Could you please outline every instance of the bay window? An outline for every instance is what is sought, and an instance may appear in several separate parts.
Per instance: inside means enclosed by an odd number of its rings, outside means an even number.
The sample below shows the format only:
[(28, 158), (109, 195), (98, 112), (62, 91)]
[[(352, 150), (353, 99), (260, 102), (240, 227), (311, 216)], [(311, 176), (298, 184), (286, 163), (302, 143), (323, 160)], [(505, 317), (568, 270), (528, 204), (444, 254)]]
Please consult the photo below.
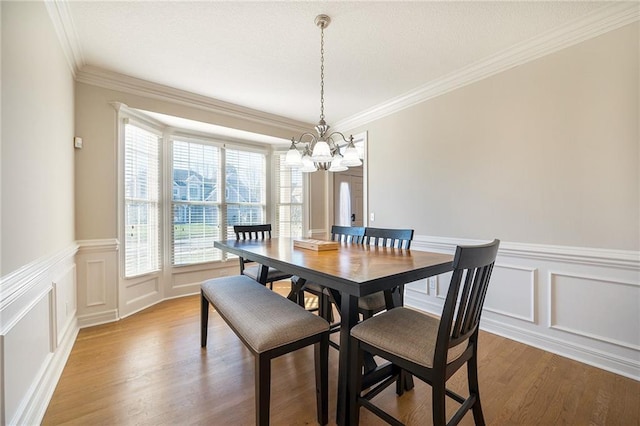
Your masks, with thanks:
[(269, 154), (268, 148), (261, 149), (254, 144), (233, 143), (232, 147), (221, 141), (174, 131), (162, 133), (162, 126), (134, 115), (131, 119), (123, 118), (123, 164), (122, 213), (123, 269), (125, 278), (133, 278), (150, 273), (167, 271), (171, 268), (225, 260), (227, 255), (214, 248), (214, 241), (234, 238), (233, 225), (272, 223), (275, 236), (303, 236), (303, 180), (301, 171), (285, 167), (283, 154), (277, 153)]

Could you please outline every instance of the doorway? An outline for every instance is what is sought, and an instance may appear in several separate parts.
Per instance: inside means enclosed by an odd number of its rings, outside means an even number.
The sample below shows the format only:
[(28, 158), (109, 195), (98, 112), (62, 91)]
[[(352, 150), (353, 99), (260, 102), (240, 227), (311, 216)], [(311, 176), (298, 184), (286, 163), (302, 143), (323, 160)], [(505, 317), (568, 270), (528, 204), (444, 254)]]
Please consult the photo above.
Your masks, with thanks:
[(363, 179), (363, 172), (362, 167), (353, 167), (346, 171), (340, 172), (334, 174), (334, 186), (333, 190), (334, 198), (334, 224), (341, 226), (364, 226), (363, 207), (364, 202)]

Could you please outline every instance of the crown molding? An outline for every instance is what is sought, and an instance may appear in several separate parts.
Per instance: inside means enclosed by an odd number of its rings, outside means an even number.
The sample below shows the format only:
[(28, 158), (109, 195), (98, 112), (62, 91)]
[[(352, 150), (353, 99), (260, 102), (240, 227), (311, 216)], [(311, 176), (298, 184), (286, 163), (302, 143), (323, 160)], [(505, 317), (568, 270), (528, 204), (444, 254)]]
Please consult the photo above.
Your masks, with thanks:
[(84, 60), (79, 40), (68, 5), (68, 1), (64, 0), (45, 0), (44, 2), (58, 38), (71, 72), (75, 78), (79, 69), (84, 65)]
[(636, 2), (615, 2), (571, 23), (515, 45), (499, 53), (485, 58), (466, 67), (432, 81), (400, 96), (394, 98), (347, 118), (334, 123), (334, 127), (340, 131), (350, 130), (436, 97), (499, 73), (550, 54), (634, 22), (640, 20), (640, 4)]
[(262, 124), (276, 127), (293, 132), (304, 132), (313, 127), (311, 124), (268, 113), (234, 104), (163, 85), (91, 66), (85, 66), (76, 74), (76, 81), (108, 89), (115, 90), (179, 104)]
[(176, 103), (266, 125), (273, 126), (296, 133), (306, 132), (313, 125), (284, 117), (248, 108), (196, 94), (94, 67), (85, 64), (79, 39), (69, 8), (69, 0), (45, 0), (46, 7), (71, 71), (76, 81), (109, 89), (123, 91), (157, 99)]

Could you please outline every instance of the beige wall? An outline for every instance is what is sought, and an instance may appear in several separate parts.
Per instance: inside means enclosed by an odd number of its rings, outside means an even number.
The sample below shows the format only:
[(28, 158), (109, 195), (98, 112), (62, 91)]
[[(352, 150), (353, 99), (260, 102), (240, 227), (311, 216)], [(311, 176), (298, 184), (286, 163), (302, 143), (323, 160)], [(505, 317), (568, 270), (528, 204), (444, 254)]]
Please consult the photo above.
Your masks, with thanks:
[(78, 240), (117, 238), (117, 160), (116, 109), (112, 106), (111, 102), (121, 102), (132, 108), (137, 108), (267, 135), (285, 138), (289, 138), (297, 132), (240, 119), (170, 102), (103, 88), (83, 83), (76, 83), (76, 133), (84, 139), (84, 148), (76, 153), (76, 234)]
[(4, 276), (41, 257), (52, 255), (74, 243), (74, 165), (73, 161), (74, 99), (74, 84), (72, 75), (44, 4), (39, 2), (1, 2), (2, 12), (2, 136), (1, 159), (1, 246), (0, 275)]
[[(639, 125), (639, 43), (638, 22), (438, 97), (371, 123), (354, 131), (368, 130), (369, 210), (377, 219), (370, 226), (413, 227), (418, 235), (482, 239), (500, 238), (504, 241), (629, 250), (640, 250)], [(409, 153), (404, 157), (399, 156), (399, 149)]]

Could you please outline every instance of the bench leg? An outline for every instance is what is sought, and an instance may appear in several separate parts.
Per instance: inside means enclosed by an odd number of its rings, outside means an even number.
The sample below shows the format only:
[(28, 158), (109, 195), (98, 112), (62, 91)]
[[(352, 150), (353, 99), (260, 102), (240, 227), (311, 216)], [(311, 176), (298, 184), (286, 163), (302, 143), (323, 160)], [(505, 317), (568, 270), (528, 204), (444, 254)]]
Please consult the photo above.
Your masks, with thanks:
[(328, 422), (328, 362), (329, 340), (329, 334), (325, 333), (320, 342), (314, 345), (315, 367), (317, 410), (317, 420), (320, 425), (326, 425)]
[(207, 341), (208, 324), (209, 302), (201, 291), (201, 347), (206, 347)]
[(271, 359), (264, 354), (255, 354), (255, 399), (256, 425), (261, 426), (268, 426), (270, 418), (270, 383), (271, 373), (270, 369), (271, 363)]

